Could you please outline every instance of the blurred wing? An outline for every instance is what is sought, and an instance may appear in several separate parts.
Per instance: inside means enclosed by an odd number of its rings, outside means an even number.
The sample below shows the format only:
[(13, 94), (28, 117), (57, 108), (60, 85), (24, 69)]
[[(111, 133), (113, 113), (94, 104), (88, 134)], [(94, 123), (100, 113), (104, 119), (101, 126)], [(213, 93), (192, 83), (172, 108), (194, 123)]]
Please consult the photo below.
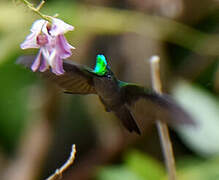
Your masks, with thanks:
[(135, 85), (124, 83), (123, 84), (121, 88), (121, 93), (124, 100), (125, 101), (128, 108), (131, 112), (135, 119), (139, 124), (140, 126), (142, 125), (145, 127), (150, 124), (154, 122), (156, 120), (161, 120), (171, 124), (171, 125), (182, 124), (194, 124), (192, 119), (170, 96), (166, 95), (160, 95), (153, 92), (147, 91), (142, 87)]
[[(65, 92), (73, 94), (96, 94), (96, 91), (93, 85), (93, 79), (94, 73), (90, 72), (92, 71), (87, 67), (80, 65), (74, 63), (69, 60), (64, 60), (63, 63), (63, 67), (65, 71), (66, 72), (62, 75), (56, 75), (50, 71), (50, 69), (44, 72), (39, 72), (42, 76), (51, 81), (55, 83), (65, 91)], [(30, 69), (33, 62), (35, 58), (34, 56), (23, 56), (19, 58), (18, 57), (17, 63), (22, 65)]]

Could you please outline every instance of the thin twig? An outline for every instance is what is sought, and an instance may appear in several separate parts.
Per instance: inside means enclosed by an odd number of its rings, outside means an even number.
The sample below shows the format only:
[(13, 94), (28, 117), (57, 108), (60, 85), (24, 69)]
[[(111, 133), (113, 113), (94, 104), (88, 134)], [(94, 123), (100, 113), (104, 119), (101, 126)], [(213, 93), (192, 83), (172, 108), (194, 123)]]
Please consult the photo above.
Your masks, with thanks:
[(41, 1), (39, 5), (35, 8), (34, 5), (27, 0), (21, 0), (21, 2), (22, 2), (31, 10), (35, 13), (37, 14), (42, 18), (51, 23), (52, 23), (52, 20), (50, 16), (45, 15), (40, 12), (40, 10), (43, 6), (45, 2), (44, 0)]
[[(172, 146), (167, 125), (163, 121), (157, 120), (156, 124), (157, 126), (161, 142), (163, 153), (165, 160), (165, 164), (168, 172), (169, 180), (176, 180), (176, 176), (175, 161)], [(160, 69), (159, 64), (160, 58), (157, 56), (152, 56), (150, 60), (151, 70), (152, 85), (154, 90), (159, 94), (162, 94), (162, 86), (160, 76)]]
[(41, 11), (40, 10), (43, 6), (45, 3), (45, 2), (46, 1), (42, 0), (38, 6), (36, 7), (37, 11)]
[(54, 174), (53, 174), (49, 177), (45, 180), (52, 180), (61, 179), (63, 172), (71, 166), (69, 165), (72, 165), (74, 161), (76, 152), (76, 146), (74, 145), (72, 145), (72, 149), (69, 159), (63, 164), (61, 168), (57, 169)]

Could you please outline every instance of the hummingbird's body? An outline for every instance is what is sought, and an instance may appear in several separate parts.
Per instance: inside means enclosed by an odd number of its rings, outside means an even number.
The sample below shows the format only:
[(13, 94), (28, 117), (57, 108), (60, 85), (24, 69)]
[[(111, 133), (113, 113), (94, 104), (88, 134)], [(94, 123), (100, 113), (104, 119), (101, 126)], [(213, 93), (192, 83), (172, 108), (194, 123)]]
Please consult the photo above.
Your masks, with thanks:
[(109, 76), (110, 77), (105, 77), (101, 78), (97, 77), (94, 77), (94, 86), (96, 90), (97, 94), (106, 107), (110, 109), (108, 110), (112, 110), (121, 102), (120, 93), (119, 95), (119, 90), (120, 90), (117, 82), (116, 79), (112, 78)]
[[(193, 122), (189, 115), (173, 100), (169, 96), (165, 95), (160, 95), (154, 92), (148, 90), (140, 86), (134, 84), (123, 82), (117, 79), (107, 64), (105, 57), (102, 55), (97, 55), (97, 62), (94, 70), (91, 69), (85, 66), (79, 65), (69, 61), (63, 61), (63, 67), (66, 72), (62, 75), (58, 76), (54, 74), (49, 70), (45, 72), (40, 72), (43, 76), (59, 85), (66, 93), (75, 94), (98, 94), (100, 101), (104, 104), (106, 112), (112, 112), (121, 120), (123, 124), (130, 132), (134, 131), (140, 135), (140, 131), (136, 122), (144, 121), (146, 125), (149, 124), (158, 118), (172, 124), (182, 123), (187, 124), (192, 124)], [(33, 57), (22, 57), (16, 62), (30, 68), (32, 63), (34, 59)]]
[(121, 89), (120, 84), (119, 82), (111, 71), (112, 70), (108, 70), (108, 74), (104, 77), (100, 78), (101, 77), (94, 77), (94, 86), (96, 90), (98, 97), (99, 95), (100, 100), (105, 107), (106, 112), (113, 112), (122, 122), (125, 127), (131, 132), (133, 131), (133, 130), (139, 134), (140, 134), (140, 131), (133, 117), (126, 106), (121, 93), (120, 91)]

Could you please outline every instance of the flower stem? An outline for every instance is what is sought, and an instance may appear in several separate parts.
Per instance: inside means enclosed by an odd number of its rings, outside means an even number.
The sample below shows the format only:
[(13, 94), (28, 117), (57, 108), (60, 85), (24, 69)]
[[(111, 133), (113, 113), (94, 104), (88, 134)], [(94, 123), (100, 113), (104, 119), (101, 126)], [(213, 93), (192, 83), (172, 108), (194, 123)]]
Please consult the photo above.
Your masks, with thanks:
[(36, 9), (39, 11), (43, 6), (45, 2), (46, 1), (42, 0), (39, 5), (38, 5)]
[[(163, 152), (165, 160), (166, 167), (168, 172), (169, 180), (176, 180), (176, 176), (175, 161), (172, 146), (167, 124), (159, 120), (158, 119), (156, 123), (158, 130), (159, 134)], [(150, 58), (151, 71), (151, 75), (153, 88), (158, 94), (162, 94), (162, 87), (160, 77), (160, 70), (159, 63), (160, 59), (158, 56), (154, 56)]]
[(45, 2), (46, 1), (42, 0), (39, 5), (35, 8), (34, 5), (27, 0), (21, 0), (26, 6), (38, 15), (43, 19), (44, 19), (49, 22), (52, 23), (52, 20), (50, 16), (45, 15), (40, 12), (40, 10), (44, 4)]

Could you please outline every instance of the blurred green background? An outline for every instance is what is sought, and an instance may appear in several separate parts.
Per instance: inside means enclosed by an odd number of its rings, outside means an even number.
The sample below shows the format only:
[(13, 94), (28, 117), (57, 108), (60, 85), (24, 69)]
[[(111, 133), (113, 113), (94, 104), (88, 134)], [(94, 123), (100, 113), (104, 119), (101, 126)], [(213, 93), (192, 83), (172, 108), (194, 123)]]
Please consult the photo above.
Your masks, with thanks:
[[(150, 71), (148, 59), (155, 54), (161, 56), (161, 77), (165, 92), (171, 94), (191, 115), (199, 126), (195, 127), (175, 127), (170, 130), (176, 160), (178, 180), (219, 180), (219, 98), (219, 63), (218, 59), (219, 51), (219, 0), (177, 0), (119, 0), (48, 0), (41, 11), (52, 16), (58, 12), (60, 19), (74, 26), (75, 30), (66, 34), (69, 42), (76, 48), (73, 52), (71, 59), (77, 62), (93, 67), (95, 63), (95, 56), (100, 53), (105, 54), (113, 70), (119, 79), (140, 84), (150, 88)], [(32, 23), (39, 18), (18, 1), (0, 0), (0, 128), (0, 179), (7, 180), (17, 179), (21, 180), (44, 179), (52, 173), (65, 162), (69, 155), (72, 144), (76, 144), (78, 152), (73, 166), (62, 177), (67, 180), (74, 179), (84, 180), (88, 179), (105, 180), (162, 180), (167, 179), (158, 134), (155, 126), (140, 136), (128, 133), (113, 115), (105, 112), (103, 107), (96, 96), (75, 96), (64, 94), (52, 84), (41, 79), (35, 74), (15, 64), (16, 59), (20, 56), (26, 54), (36, 54), (38, 50), (20, 50), (20, 44), (28, 34)], [(30, 2), (38, 4), (39, 0)]]

